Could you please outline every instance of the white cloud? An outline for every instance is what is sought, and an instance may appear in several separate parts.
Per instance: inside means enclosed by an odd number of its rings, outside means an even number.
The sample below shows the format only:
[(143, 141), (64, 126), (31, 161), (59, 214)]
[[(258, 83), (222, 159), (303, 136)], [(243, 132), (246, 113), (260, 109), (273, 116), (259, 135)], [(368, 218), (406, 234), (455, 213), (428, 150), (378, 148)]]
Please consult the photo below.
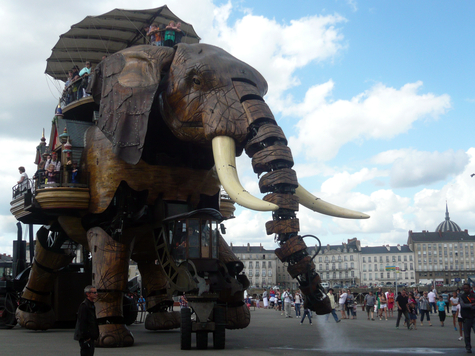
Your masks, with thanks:
[(274, 249), (278, 246), (274, 242), (274, 235), (266, 235), (265, 223), (273, 219), (271, 213), (260, 213), (247, 210), (241, 210), (237, 212), (235, 219), (227, 220), (225, 223), (227, 229), (227, 233), (223, 236), (228, 243), (228, 244), (233, 243), (233, 245), (238, 246), (247, 245), (248, 242), (252, 245), (257, 245), (261, 244), (268, 249)]
[(336, 156), (341, 146), (349, 142), (360, 142), (371, 139), (389, 139), (408, 131), (415, 121), (428, 117), (437, 118), (451, 107), (450, 98), (447, 94), (437, 96), (433, 94), (417, 94), (423, 82), (409, 83), (398, 89), (388, 87), (380, 83), (375, 85), (370, 89), (354, 97), (350, 100), (342, 100), (332, 101), (329, 97), (335, 83), (330, 81), (323, 84), (314, 86), (308, 90), (302, 103), (288, 107), (283, 113), (287, 115), (298, 115), (303, 118), (296, 125), (298, 132), (297, 137), (291, 137), (289, 141), (295, 153), (304, 152), (308, 159), (329, 160)]
[(351, 174), (348, 172), (344, 172), (338, 173), (324, 182), (321, 187), (322, 192), (329, 194), (336, 195), (343, 192), (348, 192), (357, 186), (362, 183), (373, 179), (377, 177), (384, 177), (388, 175), (388, 171), (381, 171), (375, 168), (370, 169), (364, 168), (359, 171), (355, 173)]
[(405, 155), (396, 159), (391, 169), (391, 186), (396, 188), (417, 186), (424, 184), (428, 184), (444, 180), (463, 171), (464, 168), (468, 162), (468, 155), (462, 150), (455, 151), (451, 150), (443, 152), (423, 152), (412, 149), (407, 151)]

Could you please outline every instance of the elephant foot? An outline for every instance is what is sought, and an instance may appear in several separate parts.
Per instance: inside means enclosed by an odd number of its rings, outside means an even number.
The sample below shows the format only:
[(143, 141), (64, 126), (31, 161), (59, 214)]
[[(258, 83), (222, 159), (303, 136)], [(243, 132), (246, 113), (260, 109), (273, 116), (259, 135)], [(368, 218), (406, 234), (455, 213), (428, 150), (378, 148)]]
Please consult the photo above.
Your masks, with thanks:
[(102, 347), (123, 347), (132, 346), (134, 343), (134, 339), (133, 335), (127, 327), (123, 324), (105, 324), (103, 325), (99, 325), (99, 338), (96, 342), (97, 346)]
[(180, 327), (180, 320), (181, 316), (180, 312), (154, 312), (156, 313), (151, 313), (147, 315), (145, 322), (145, 328), (148, 330), (168, 330), (178, 328)]
[(21, 310), (21, 305), (16, 311), (15, 316), (19, 324), (23, 327), (27, 329), (34, 330), (45, 330), (53, 328), (55, 321), (55, 315), (52, 309), (46, 312), (42, 313), (26, 312), (28, 311)]
[(249, 308), (244, 304), (240, 306), (228, 306), (226, 309), (226, 329), (242, 329), (247, 327), (250, 323), (251, 316)]

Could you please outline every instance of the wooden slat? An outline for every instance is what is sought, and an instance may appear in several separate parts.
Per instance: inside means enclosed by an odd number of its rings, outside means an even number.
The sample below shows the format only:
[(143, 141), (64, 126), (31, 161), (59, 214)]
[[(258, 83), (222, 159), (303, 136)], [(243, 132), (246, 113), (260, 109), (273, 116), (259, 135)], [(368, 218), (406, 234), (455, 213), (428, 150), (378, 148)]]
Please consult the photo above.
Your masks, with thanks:
[(279, 208), (292, 210), (297, 211), (299, 210), (299, 197), (295, 195), (289, 194), (276, 193), (272, 193), (265, 196), (264, 196), (263, 200), (273, 203), (279, 206)]
[(262, 149), (261, 143), (265, 142), (267, 140), (279, 141), (287, 145), (287, 140), (284, 133), (283, 134), (282, 128), (277, 125), (270, 124), (266, 124), (259, 127), (257, 134), (252, 139), (248, 141), (245, 147), (246, 152), (249, 157), (253, 157), (255, 153)]
[(294, 233), (299, 231), (299, 223), (298, 219), (290, 219), (286, 220), (282, 220), (270, 221), (266, 222), (266, 229), (267, 235), (274, 234), (279, 234)]
[(268, 172), (272, 169), (275, 169), (276, 165), (284, 165), (288, 168), (291, 168), (294, 164), (292, 154), (288, 146), (276, 145), (272, 145), (274, 146), (267, 147), (260, 151), (255, 154), (252, 159), (252, 165), (255, 173), (260, 174), (264, 172)]
[(294, 170), (287, 168), (283, 168), (285, 169), (281, 169), (267, 173), (260, 179), (259, 184), (260, 189), (261, 193), (266, 193), (274, 191), (274, 186), (286, 184), (291, 188), (298, 188), (298, 183), (296, 174)]

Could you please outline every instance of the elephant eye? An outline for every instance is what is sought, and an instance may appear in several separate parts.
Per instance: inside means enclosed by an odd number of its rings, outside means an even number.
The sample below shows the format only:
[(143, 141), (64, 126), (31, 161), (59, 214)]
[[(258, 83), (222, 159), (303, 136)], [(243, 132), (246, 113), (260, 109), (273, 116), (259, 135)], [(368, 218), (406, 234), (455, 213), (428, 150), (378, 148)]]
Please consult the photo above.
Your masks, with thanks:
[(193, 83), (196, 85), (201, 85), (201, 81), (197, 78), (196, 77), (192, 79)]

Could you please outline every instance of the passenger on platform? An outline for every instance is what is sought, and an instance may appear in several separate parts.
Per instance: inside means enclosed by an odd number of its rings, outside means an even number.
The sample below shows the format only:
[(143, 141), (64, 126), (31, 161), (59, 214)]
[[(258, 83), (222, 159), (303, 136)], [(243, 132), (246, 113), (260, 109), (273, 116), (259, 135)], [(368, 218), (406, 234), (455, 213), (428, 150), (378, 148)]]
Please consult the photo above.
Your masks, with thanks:
[(38, 166), (38, 168), (34, 175), (33, 174), (33, 178), (35, 181), (35, 186), (37, 187), (43, 183), (44, 183), (45, 173), (45, 161), (43, 160), (41, 160)]
[(78, 100), (82, 98), (82, 97), (86, 97), (86, 93), (85, 89), (87, 88), (88, 82), (88, 78), (91, 72), (91, 62), (87, 61), (84, 68), (79, 72), (79, 77), (82, 78), (78, 93)]
[(76, 64), (71, 70), (72, 70), (72, 74), (71, 93), (71, 101), (73, 101), (77, 100), (78, 91), (80, 84), (79, 68)]
[(169, 25), (166, 27), (164, 35), (164, 46), (171, 47), (173, 47), (175, 43), (175, 36), (177, 28), (176, 25), (174, 21), (170, 21)]
[(160, 25), (156, 23), (153, 23), (150, 27), (149, 32), (148, 30), (147, 36), (150, 36), (150, 44), (156, 46), (162, 46), (163, 44), (163, 25)]
[(47, 158), (46, 165), (45, 163), (46, 170), (52, 163), (54, 166), (54, 170), (57, 172), (59, 172), (61, 168), (61, 163), (57, 158), (57, 153), (53, 151), (52, 155), (48, 155)]
[(176, 25), (175, 40), (175, 44), (181, 43), (184, 33), (181, 29), (181, 22), (178, 22)]
[(68, 105), (72, 100), (72, 89), (71, 85), (73, 80), (73, 72), (74, 71), (70, 70), (68, 72), (68, 78), (66, 82), (65, 81), (65, 86), (63, 92), (63, 96), (65, 103), (65, 105)]
[(24, 192), (28, 189), (29, 183), (28, 176), (25, 171), (25, 168), (22, 166), (21, 165), (18, 169), (20, 174), (20, 178), (18, 182), (17, 180), (18, 185), (18, 189), (17, 194), (20, 194)]
[(72, 164), (71, 175), (71, 183), (78, 183), (78, 179), (79, 171), (77, 162), (73, 162)]
[(45, 183), (48, 184), (52, 184), (56, 183), (57, 173), (56, 171), (55, 173), (55, 168), (54, 164), (49, 164), (45, 175)]

